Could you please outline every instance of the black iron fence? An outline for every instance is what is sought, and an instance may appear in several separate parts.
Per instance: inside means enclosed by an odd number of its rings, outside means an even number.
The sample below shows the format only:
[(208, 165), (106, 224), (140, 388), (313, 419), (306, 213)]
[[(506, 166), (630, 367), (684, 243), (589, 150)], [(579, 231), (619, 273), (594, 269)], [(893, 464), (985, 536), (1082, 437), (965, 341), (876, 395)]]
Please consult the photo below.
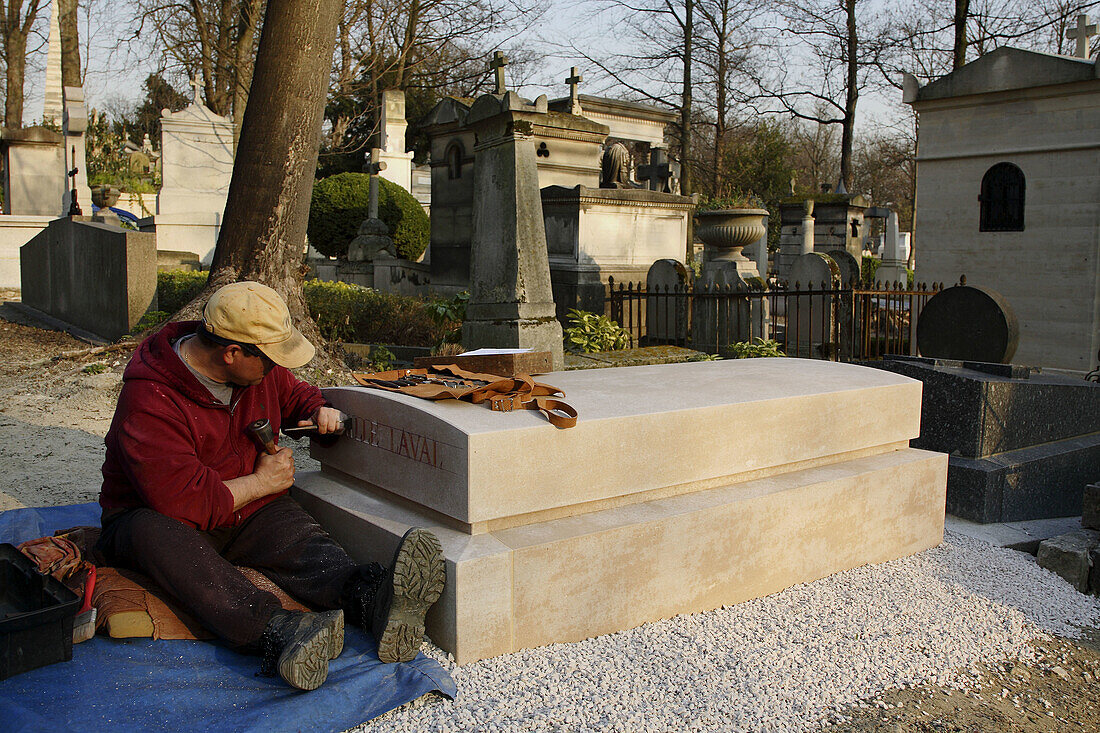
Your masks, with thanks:
[(929, 285), (876, 284), (872, 289), (853, 284), (825, 283), (807, 286), (771, 281), (746, 290), (725, 285), (658, 285), (648, 289), (644, 283), (620, 283), (609, 277), (607, 296), (608, 314), (627, 331), (632, 346), (679, 345), (718, 355), (729, 354), (732, 344), (763, 339), (775, 341), (786, 355), (847, 361), (880, 358), (886, 354), (916, 354), (916, 321), (929, 298), (944, 287), (942, 283)]

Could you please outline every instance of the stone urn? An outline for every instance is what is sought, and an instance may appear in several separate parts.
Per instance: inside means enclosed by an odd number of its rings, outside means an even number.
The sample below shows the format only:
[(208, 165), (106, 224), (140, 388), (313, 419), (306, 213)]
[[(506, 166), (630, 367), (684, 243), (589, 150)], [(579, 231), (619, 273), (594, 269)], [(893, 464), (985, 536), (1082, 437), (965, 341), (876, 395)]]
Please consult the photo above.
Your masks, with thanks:
[(708, 261), (735, 261), (742, 258), (742, 248), (755, 242), (765, 235), (767, 231), (762, 218), (770, 213), (765, 209), (753, 208), (732, 208), (696, 212), (695, 216), (697, 223), (695, 234), (713, 251), (708, 254)]
[(102, 209), (114, 206), (117, 202), (121, 194), (121, 189), (108, 185), (99, 185), (91, 188), (91, 196), (92, 202), (97, 208)]

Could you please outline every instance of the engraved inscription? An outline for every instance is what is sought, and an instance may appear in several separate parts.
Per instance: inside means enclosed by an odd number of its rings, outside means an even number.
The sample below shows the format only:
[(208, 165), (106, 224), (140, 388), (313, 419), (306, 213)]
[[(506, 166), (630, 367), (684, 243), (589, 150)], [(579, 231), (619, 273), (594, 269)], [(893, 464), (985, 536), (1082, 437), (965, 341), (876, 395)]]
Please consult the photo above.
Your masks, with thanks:
[(353, 440), (367, 444), (405, 458), (429, 465), (438, 469), (442, 468), (438, 442), (431, 438), (406, 430), (353, 415), (351, 429), (345, 433)]

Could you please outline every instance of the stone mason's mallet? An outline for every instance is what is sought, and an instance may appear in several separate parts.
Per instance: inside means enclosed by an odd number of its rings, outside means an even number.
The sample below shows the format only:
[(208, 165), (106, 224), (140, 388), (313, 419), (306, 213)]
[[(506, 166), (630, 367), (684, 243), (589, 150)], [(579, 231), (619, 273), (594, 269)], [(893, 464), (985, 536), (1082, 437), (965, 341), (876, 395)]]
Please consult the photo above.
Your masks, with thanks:
[(278, 451), (278, 448), (275, 442), (274, 432), (269, 420), (266, 417), (252, 422), (248, 427), (249, 432), (259, 445), (269, 454), (275, 455)]

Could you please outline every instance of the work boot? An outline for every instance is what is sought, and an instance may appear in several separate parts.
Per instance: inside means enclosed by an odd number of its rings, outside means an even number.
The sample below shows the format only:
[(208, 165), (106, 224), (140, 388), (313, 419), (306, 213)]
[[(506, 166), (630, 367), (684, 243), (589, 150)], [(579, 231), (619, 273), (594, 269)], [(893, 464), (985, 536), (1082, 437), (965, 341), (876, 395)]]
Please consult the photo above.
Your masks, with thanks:
[(395, 553), (391, 568), (385, 569), (376, 563), (360, 566), (357, 576), (350, 583), (345, 604), (350, 621), (370, 630), (378, 644), (378, 657), (382, 662), (389, 663), (410, 661), (417, 656), (423, 638), (426, 613), (441, 594), (445, 579), (444, 559), (439, 541), (428, 529), (412, 528), (404, 535)]
[(341, 610), (314, 613), (290, 611), (277, 612), (270, 621), (261, 638), (261, 673), (266, 676), (274, 676), (276, 672), (288, 684), (301, 690), (312, 690), (321, 686), (327, 678), (329, 661), (338, 657), (343, 650), (344, 638), (344, 614)]

